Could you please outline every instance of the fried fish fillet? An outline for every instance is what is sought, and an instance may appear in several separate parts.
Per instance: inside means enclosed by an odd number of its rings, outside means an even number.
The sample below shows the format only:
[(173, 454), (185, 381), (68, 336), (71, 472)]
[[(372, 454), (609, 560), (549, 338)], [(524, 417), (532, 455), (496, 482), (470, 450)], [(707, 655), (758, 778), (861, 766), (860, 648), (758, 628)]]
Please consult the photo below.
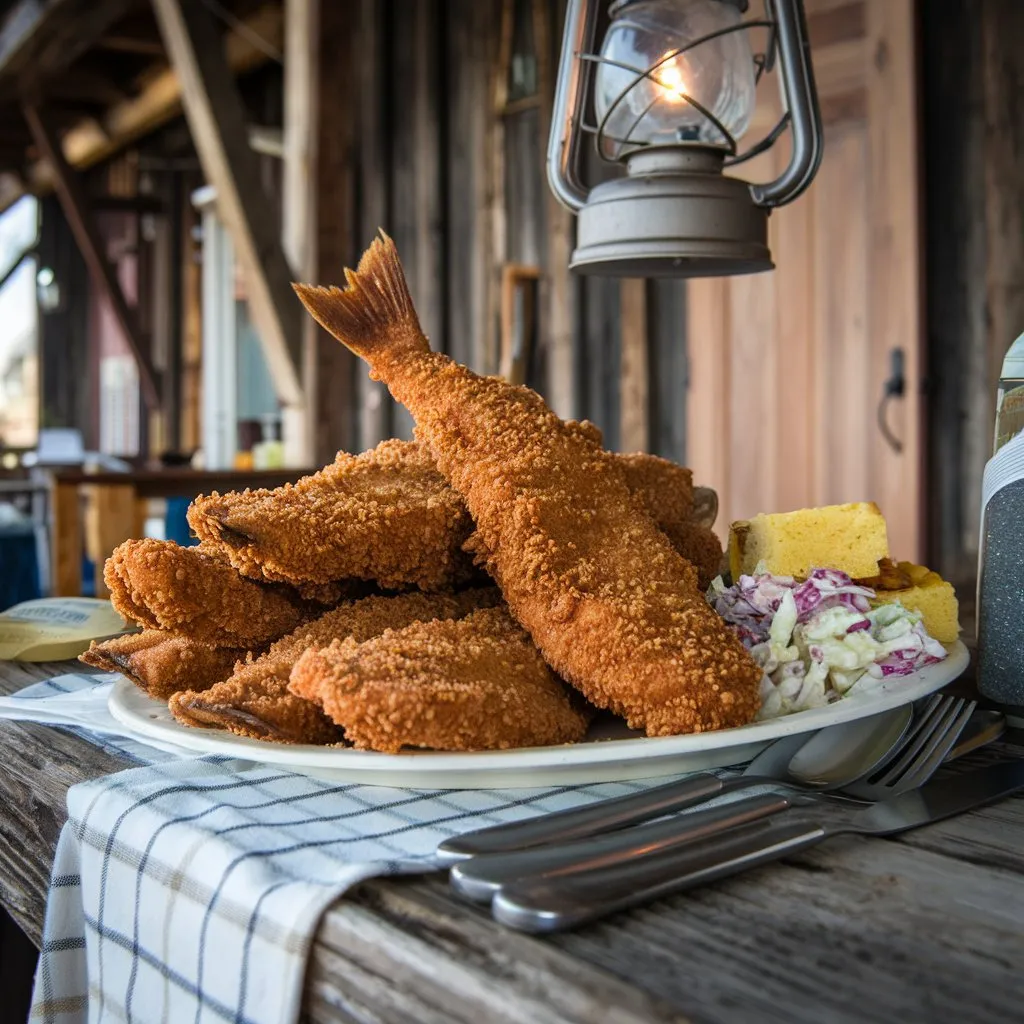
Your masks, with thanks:
[(452, 751), (503, 749), (575, 742), (583, 738), (588, 724), (586, 713), (571, 701), (564, 686), (552, 673), (531, 640), (503, 606), (474, 612), (464, 618), (418, 622), (359, 643), (355, 638), (333, 641), (328, 647), (306, 650), (291, 672), (290, 691), (317, 703), (344, 731), (346, 740), (358, 748), (394, 753), (407, 746)]
[(255, 490), (202, 496), (193, 501), (187, 513), (189, 524), (200, 539), (217, 545), (244, 576), (291, 583), (325, 583), (341, 579), (373, 580), (385, 587), (415, 586), (432, 591), (467, 581), (473, 574), (472, 562), (461, 549), (473, 526), (464, 504), (438, 472), (428, 450), (415, 443), (391, 439), (356, 457), (341, 451), (333, 464), (317, 473), (273, 490)]
[(104, 579), (115, 608), (123, 615), (147, 628), (165, 630), (216, 646), (252, 648), (260, 647), (287, 633), (314, 614), (314, 606), (304, 601), (292, 588), (270, 587), (241, 577), (231, 565), (197, 547), (182, 547), (170, 541), (146, 539), (127, 541), (118, 546), (104, 564)]
[(219, 728), (252, 738), (294, 743), (323, 744), (339, 742), (342, 737), (338, 728), (315, 704), (288, 691), (289, 676), (295, 663), (305, 650), (328, 645), (334, 640), (354, 639), (360, 642), (379, 635), (389, 628), (400, 628), (421, 620), (461, 617), (477, 609), (492, 606), (502, 600), (496, 588), (491, 587), (450, 594), (414, 592), (395, 596), (373, 596), (339, 606), (282, 637), (262, 656), (238, 666), (229, 678), (206, 690), (180, 692), (171, 697), (168, 707), (178, 720), (189, 726)]
[(463, 497), (477, 527), (472, 545), (501, 589), (514, 617), (526, 628), (552, 668), (598, 706), (608, 708), (651, 735), (694, 732), (746, 724), (758, 711), (761, 670), (696, 588), (696, 574), (630, 493), (621, 466), (594, 441), (561, 421), (535, 392), (494, 377), (482, 378), (430, 348), (418, 322), (394, 244), (384, 235), (365, 253), (356, 272), (346, 271), (348, 289), (295, 285), (298, 296), (321, 325), (369, 363), (372, 377), (383, 381), (417, 421), (417, 437), (428, 444), (442, 474)]
[[(255, 579), (284, 582), (302, 587), (347, 578), (373, 580), (385, 587), (413, 585), (425, 590), (448, 588), (470, 580), (474, 572), (472, 557), (461, 549), (473, 526), (463, 501), (438, 472), (428, 449), (418, 443), (391, 439), (358, 456), (339, 453), (334, 463), (317, 473), (273, 490), (250, 490), (198, 497), (189, 507), (188, 522), (205, 545), (216, 547), (242, 575)], [(692, 471), (657, 456), (639, 454), (619, 456), (628, 484), (660, 524), (676, 527), (686, 523), (693, 509)], [(571, 425), (601, 443), (600, 430), (585, 422)]]
[(230, 676), (237, 661), (244, 660), (248, 652), (242, 648), (219, 647), (159, 630), (148, 629), (143, 631), (99, 642), (93, 641), (89, 649), (79, 656), (79, 660), (98, 668), (121, 673), (151, 696), (164, 701), (179, 690), (201, 691)]
[(698, 586), (702, 592), (706, 591), (712, 580), (722, 571), (723, 547), (720, 539), (711, 529), (694, 522), (686, 522), (675, 524), (659, 524), (661, 528), (677, 552), (697, 570)]

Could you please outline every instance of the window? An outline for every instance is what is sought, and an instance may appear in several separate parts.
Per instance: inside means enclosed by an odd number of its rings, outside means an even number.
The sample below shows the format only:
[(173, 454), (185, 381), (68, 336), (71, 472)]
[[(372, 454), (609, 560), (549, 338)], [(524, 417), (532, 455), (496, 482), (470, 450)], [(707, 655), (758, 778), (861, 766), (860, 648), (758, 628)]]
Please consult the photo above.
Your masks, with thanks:
[(38, 361), (37, 272), (34, 250), (38, 241), (38, 203), (34, 197), (26, 196), (0, 215), (0, 448), (29, 448), (35, 446), (38, 429)]

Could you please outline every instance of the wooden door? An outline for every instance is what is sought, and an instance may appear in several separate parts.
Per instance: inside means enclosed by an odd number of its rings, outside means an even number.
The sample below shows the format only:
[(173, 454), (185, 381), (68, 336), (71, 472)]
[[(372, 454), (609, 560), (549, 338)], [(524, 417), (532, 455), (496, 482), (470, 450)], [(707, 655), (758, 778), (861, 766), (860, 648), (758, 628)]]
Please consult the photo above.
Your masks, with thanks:
[[(767, 274), (690, 282), (688, 293), (688, 339), (691, 368), (688, 407), (688, 458), (698, 481), (718, 489), (722, 509), (718, 526), (724, 536), (730, 521), (755, 514), (849, 501), (875, 500), (887, 516), (891, 549), (896, 557), (918, 559), (922, 548), (922, 440), (919, 422), (923, 348), (920, 290), (914, 0), (805, 0), (825, 136), (823, 166), (806, 194), (770, 217), (770, 244), (777, 270)], [(906, 385), (903, 396), (891, 399), (884, 408), (888, 441), (877, 420), (893, 349), (903, 350)], [(749, 139), (756, 139), (777, 119), (779, 106), (773, 76), (764, 81)], [(778, 147), (742, 168), (744, 178), (767, 181), (789, 159), (786, 147)]]

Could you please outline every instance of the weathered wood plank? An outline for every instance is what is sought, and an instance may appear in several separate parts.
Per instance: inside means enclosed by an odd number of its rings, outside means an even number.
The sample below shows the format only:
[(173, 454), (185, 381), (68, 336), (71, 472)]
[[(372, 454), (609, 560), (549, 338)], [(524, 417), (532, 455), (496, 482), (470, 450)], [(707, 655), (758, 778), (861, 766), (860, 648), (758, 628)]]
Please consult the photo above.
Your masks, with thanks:
[(646, 995), (630, 982), (617, 980), (544, 942), (498, 928), (479, 909), (458, 903), (439, 879), (413, 882), (380, 882), (360, 888), (325, 917), (309, 972), (315, 987), (330, 988), (357, 1003), (365, 1000), (370, 1011), (384, 1020), (451, 1021), (474, 1024), (482, 1020), (513, 1024), (556, 1024), (568, 1021), (600, 1021), (614, 1024), (683, 1022), (686, 1017)]
[(183, 3), (179, 0), (151, 0), (164, 42), (182, 87), (182, 101), (192, 137), (208, 182), (216, 189), (218, 212), (229, 232), (244, 275), (253, 318), (281, 405), (302, 407), (304, 401), (301, 383), (301, 310), (290, 287), (291, 272), (281, 244), (279, 217), (268, 215), (268, 204), (260, 182), (258, 157), (249, 145), (245, 112), (226, 57), (221, 36), (211, 14), (202, 4)]
[(624, 279), (620, 283), (621, 345), (620, 380), (620, 448), (624, 452), (648, 451), (650, 443), (648, 378), (649, 370), (648, 338), (649, 328), (647, 301), (647, 283), (642, 279)]
[[(357, 197), (358, 225), (357, 255), (368, 246), (378, 230), (389, 226), (388, 151), (389, 100), (394, 84), (394, 69), (389, 66), (386, 53), (386, 26), (391, 4), (368, 0), (361, 0), (358, 9), (357, 49), (355, 53), (358, 87), (353, 105), (359, 128)], [(365, 364), (357, 359), (355, 371), (357, 401), (358, 447), (370, 448), (391, 434), (390, 422), (391, 400), (384, 385), (370, 380)]]
[[(304, 1015), (317, 1022), (494, 1021), (509, 1023), (675, 1022), (813, 1024), (870, 1020), (895, 1024), (926, 1024), (947, 1019), (979, 1024), (1017, 1019), (1024, 992), (1021, 884), (1024, 879), (1024, 798), (1019, 797), (894, 840), (843, 838), (779, 864), (546, 941), (502, 930), (479, 909), (454, 899), (441, 877), (372, 881), (360, 886), (326, 913), (311, 953)], [(2, 722), (5, 769), (0, 775), (0, 900), (38, 943), (49, 871), (69, 785), (125, 766), (123, 762), (59, 729)], [(11, 692), (42, 678), (80, 667), (73, 663), (34, 665), (0, 662), (0, 692)], [(1010, 735), (1007, 742), (973, 756), (1024, 755), (1024, 736)]]
[(489, 324), (491, 267), (493, 250), (489, 242), (488, 124), (493, 118), (492, 71), (500, 22), (499, 0), (450, 0), (444, 5), (445, 21), (446, 126), (447, 212), (448, 319), (445, 352), (478, 372), (497, 372), (497, 323)]
[[(545, 273), (541, 280), (539, 331), (539, 346), (542, 351), (546, 373), (544, 394), (554, 411), (564, 419), (578, 416), (574, 338), (578, 299), (578, 287), (568, 267), (574, 242), (575, 220), (571, 213), (560, 204), (545, 183), (545, 198), (546, 246)], [(539, 12), (535, 20), (541, 102), (539, 131), (541, 152), (546, 156), (558, 56), (565, 11), (564, 0), (537, 0)]]
[(917, 114), (915, 3), (909, 0), (866, 0), (869, 60), (867, 64), (868, 120), (868, 215), (869, 287), (868, 334), (873, 379), (878, 397), (889, 374), (889, 352), (896, 347), (904, 349), (906, 385), (904, 398), (890, 403), (889, 421), (892, 432), (902, 441), (902, 452), (898, 453), (882, 442), (874, 444), (875, 488), (886, 496), (890, 548), (902, 558), (921, 561), (921, 520), (923, 513), (923, 459), (921, 446), (922, 302), (919, 249), (920, 231), (917, 204), (907, 200), (917, 191), (919, 130)]
[(686, 339), (686, 284), (682, 281), (666, 279), (653, 279), (647, 282), (648, 324), (648, 382), (650, 449), (653, 453), (680, 463), (687, 463), (687, 415), (689, 366)]
[[(356, 233), (355, 182), (355, 158), (358, 129), (354, 116), (336, 116), (351, 104), (357, 79), (352, 60), (338, 58), (338, 40), (347, 40), (349, 49), (354, 45), (356, 14), (350, 5), (321, 1), (318, 40), (318, 130), (315, 182), (318, 209), (315, 227), (316, 281), (328, 284), (343, 282), (343, 266), (353, 264), (358, 256)], [(364, 374), (363, 367), (347, 349), (319, 327), (315, 333), (315, 397), (310, 399), (316, 408), (314, 431), (314, 461), (317, 466), (330, 461), (339, 449), (352, 450), (356, 445), (356, 373)]]
[(82, 591), (82, 568), (83, 536), (78, 486), (54, 480), (51, 491), (51, 591), (54, 596), (79, 596)]
[[(3, 749), (4, 769), (0, 774), (0, 901), (26, 934), (38, 946), (40, 942), (51, 865), (59, 832), (66, 818), (65, 798), (68, 787), (78, 782), (127, 767), (128, 763), (61, 729), (4, 721), (0, 726), (0, 743)], [(32, 664), (0, 661), (0, 694), (12, 693), (41, 680), (70, 671), (92, 671), (74, 662)]]

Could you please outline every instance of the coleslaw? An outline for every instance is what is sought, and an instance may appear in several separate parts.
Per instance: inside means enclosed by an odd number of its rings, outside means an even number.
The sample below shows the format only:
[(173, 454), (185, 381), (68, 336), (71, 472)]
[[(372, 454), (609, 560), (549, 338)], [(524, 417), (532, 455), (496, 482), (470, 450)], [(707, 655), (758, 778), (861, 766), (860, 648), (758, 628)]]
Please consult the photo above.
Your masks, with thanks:
[(741, 639), (764, 672), (761, 691), (762, 705), (758, 718), (764, 720), (832, 703), (854, 692), (862, 692), (878, 686), (884, 679), (907, 675), (945, 659), (947, 649), (925, 631), (920, 613), (906, 609), (898, 602), (877, 604), (875, 590), (857, 584), (842, 571), (816, 568), (805, 581), (762, 573), (742, 577), (728, 588), (720, 576), (713, 581), (707, 593), (709, 602)]

